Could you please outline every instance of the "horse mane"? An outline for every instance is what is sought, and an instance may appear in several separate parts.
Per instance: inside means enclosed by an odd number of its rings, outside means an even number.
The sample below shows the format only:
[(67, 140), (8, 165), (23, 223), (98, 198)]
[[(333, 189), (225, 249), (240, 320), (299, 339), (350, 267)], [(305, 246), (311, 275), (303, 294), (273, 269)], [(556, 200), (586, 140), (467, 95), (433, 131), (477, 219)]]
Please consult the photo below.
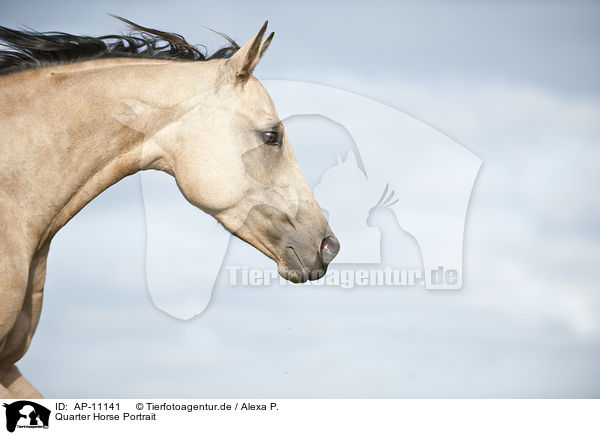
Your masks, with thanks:
[(201, 61), (230, 58), (240, 47), (234, 40), (220, 32), (216, 32), (230, 43), (209, 56), (205, 46), (194, 46), (188, 43), (183, 36), (176, 34), (141, 26), (123, 18), (113, 16), (129, 25), (135, 32), (125, 35), (108, 35), (96, 37), (74, 35), (61, 32), (41, 32), (15, 30), (0, 26), (0, 46), (8, 47), (8, 50), (0, 50), (0, 76), (47, 66), (64, 64), (104, 58), (138, 58), (189, 61)]

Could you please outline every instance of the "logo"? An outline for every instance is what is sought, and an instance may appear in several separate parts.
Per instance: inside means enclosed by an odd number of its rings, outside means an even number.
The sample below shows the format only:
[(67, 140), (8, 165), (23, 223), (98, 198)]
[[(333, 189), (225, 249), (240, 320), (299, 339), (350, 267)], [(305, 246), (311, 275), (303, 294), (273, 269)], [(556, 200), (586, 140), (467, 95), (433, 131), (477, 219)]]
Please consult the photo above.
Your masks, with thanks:
[(6, 416), (6, 428), (10, 433), (14, 432), (16, 428), (25, 428), (29, 429), (36, 428), (42, 428), (47, 429), (49, 424), (50, 415), (51, 411), (43, 406), (31, 401), (22, 400), (8, 404), (4, 404)]
[[(408, 114), (372, 99), (332, 87), (300, 82), (272, 80), (263, 82), (277, 106), (278, 112), (297, 152), (303, 153), (300, 166), (341, 245), (340, 252), (321, 280), (305, 284), (347, 288), (380, 286), (400, 288), (410, 286), (431, 290), (457, 290), (463, 286), (463, 241), (469, 203), (482, 162), (480, 158), (444, 133)], [(213, 287), (220, 285), (271, 285), (278, 274), (273, 266), (267, 270), (252, 248), (242, 246), (211, 217), (188, 205), (170, 176), (153, 171), (145, 171), (140, 174), (146, 218), (146, 275), (149, 292), (156, 307), (177, 318), (188, 319), (202, 312), (210, 301)], [(290, 199), (280, 204), (294, 203), (293, 196), (278, 192), (279, 196)]]

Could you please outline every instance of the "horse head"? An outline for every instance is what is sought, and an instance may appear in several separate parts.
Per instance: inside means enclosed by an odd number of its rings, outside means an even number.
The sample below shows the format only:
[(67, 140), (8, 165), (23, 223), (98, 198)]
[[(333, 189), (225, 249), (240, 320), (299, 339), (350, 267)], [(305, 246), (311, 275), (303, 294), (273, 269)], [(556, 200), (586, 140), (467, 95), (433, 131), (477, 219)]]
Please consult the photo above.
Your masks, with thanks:
[(153, 136), (154, 152), (151, 145), (145, 152), (160, 155), (162, 169), (172, 174), (186, 199), (194, 205), (213, 216), (231, 233), (251, 244), (276, 262), (280, 274), (290, 281), (301, 282), (322, 277), (339, 250), (339, 244), (299, 167), (283, 125), (267, 92), (252, 72), (271, 41), (273, 33), (263, 41), (267, 22), (257, 35), (240, 48), (229, 58), (203, 62), (203, 80), (210, 80), (211, 85), (187, 102), (187, 107), (177, 119)]

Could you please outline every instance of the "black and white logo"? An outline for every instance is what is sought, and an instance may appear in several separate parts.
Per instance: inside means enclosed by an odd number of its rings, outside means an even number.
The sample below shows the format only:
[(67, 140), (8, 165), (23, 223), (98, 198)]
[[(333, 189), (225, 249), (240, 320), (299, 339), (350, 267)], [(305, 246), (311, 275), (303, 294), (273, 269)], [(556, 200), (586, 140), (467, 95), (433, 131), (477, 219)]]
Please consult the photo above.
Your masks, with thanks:
[(6, 428), (10, 433), (14, 432), (16, 428), (20, 429), (24, 428), (28, 429), (33, 428), (48, 428), (51, 411), (43, 406), (31, 401), (22, 400), (8, 404), (4, 404), (6, 416)]

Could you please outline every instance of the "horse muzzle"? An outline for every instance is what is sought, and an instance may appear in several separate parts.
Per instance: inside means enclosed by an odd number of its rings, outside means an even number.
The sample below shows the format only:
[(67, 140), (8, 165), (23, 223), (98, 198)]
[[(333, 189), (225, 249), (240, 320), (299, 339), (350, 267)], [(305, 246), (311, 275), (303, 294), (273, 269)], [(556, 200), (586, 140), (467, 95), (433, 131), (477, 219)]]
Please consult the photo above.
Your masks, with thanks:
[(283, 278), (295, 283), (302, 283), (311, 280), (317, 280), (325, 275), (328, 266), (338, 253), (340, 249), (340, 244), (335, 236), (328, 236), (321, 240), (318, 250), (311, 252), (311, 250), (302, 249), (289, 243), (284, 252), (283, 259), (278, 265), (278, 271)]

